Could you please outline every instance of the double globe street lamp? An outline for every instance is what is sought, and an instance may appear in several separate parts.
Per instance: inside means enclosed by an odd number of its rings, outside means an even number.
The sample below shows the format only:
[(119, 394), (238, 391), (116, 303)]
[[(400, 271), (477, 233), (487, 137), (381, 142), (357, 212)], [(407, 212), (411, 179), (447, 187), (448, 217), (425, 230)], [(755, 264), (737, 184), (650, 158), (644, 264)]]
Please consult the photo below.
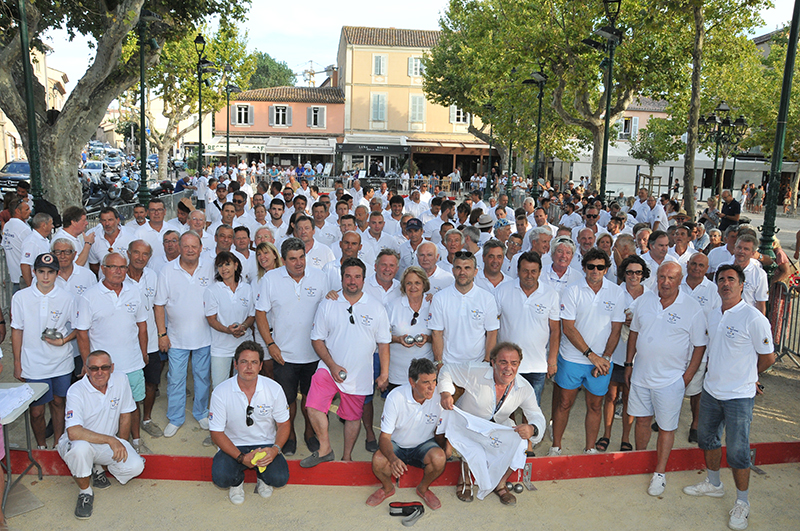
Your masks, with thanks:
[(196, 52), (198, 56), (197, 68), (198, 86), (198, 109), (199, 113), (198, 132), (198, 160), (197, 173), (198, 177), (201, 175), (203, 166), (203, 150), (202, 127), (203, 116), (202, 111), (202, 98), (203, 74), (213, 74), (217, 72), (215, 64), (204, 56), (204, 52), (206, 44), (202, 34), (198, 34), (194, 41)]
[[(232, 93), (236, 94), (242, 92), (241, 88), (234, 84), (230, 83), (226, 83), (226, 101), (227, 113), (226, 136), (226, 163), (225, 161), (226, 168), (230, 167), (230, 125), (231, 121), (230, 112), (230, 94)], [(225, 65), (224, 69), (227, 75), (233, 71), (231, 65)]]
[[(724, 100), (714, 110), (714, 112), (706, 117), (701, 116), (698, 121), (699, 133), (699, 139), (701, 143), (715, 143), (714, 165), (711, 190), (711, 197), (717, 196), (717, 177), (720, 146), (728, 150), (736, 147), (748, 130), (748, 124), (744, 117), (740, 116), (732, 121), (729, 115), (731, 110)], [(718, 179), (722, 187), (723, 178)]]
[(541, 130), (542, 104), (544, 87), (548, 77), (541, 71), (531, 73), (531, 77), (522, 82), (527, 85), (534, 84), (538, 85), (539, 90), (538, 95), (537, 135), (536, 137), (535, 158), (533, 178), (533, 184), (531, 194), (535, 205), (537, 204), (538, 194), (538, 178), (540, 151), (540, 136)]

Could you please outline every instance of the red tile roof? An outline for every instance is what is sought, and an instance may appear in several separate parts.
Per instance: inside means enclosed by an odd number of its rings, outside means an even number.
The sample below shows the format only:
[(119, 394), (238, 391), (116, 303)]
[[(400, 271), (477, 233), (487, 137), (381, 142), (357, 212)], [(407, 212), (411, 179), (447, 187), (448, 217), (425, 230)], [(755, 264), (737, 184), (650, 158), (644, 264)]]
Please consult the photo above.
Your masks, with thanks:
[(288, 87), (283, 87), (263, 88), (244, 91), (236, 95), (236, 101), (255, 101), (278, 102), (323, 103), (331, 104), (344, 103), (345, 101), (344, 94), (341, 88), (328, 86), (322, 87)]
[(428, 30), (416, 30), (389, 28), (378, 28), (342, 26), (342, 38), (349, 44), (367, 46), (388, 46), (423, 48), (431, 48), (437, 44), (441, 32)]

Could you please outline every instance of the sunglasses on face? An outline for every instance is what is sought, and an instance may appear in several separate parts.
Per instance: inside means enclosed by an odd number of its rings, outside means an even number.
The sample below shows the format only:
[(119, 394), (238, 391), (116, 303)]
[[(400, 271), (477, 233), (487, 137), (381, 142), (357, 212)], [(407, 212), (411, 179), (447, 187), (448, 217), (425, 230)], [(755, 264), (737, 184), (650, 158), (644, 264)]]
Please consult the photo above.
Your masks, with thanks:
[(634, 276), (632, 275), (640, 276), (643, 274), (643, 270), (626, 270), (625, 274), (627, 275)]
[(598, 215), (590, 215), (588, 214), (584, 216), (588, 219), (594, 219), (598, 218)]
[(600, 271), (602, 271), (606, 269), (606, 265), (604, 264), (588, 264), (585, 266), (588, 271), (592, 271), (596, 269)]
[(111, 365), (104, 365), (100, 366), (87, 366), (87, 370), (91, 372), (97, 372), (102, 371), (106, 372), (110, 370), (111, 369)]
[(458, 259), (466, 258), (467, 259), (471, 258), (474, 256), (472, 252), (466, 251), (459, 251), (455, 253), (454, 252), (454, 257)]

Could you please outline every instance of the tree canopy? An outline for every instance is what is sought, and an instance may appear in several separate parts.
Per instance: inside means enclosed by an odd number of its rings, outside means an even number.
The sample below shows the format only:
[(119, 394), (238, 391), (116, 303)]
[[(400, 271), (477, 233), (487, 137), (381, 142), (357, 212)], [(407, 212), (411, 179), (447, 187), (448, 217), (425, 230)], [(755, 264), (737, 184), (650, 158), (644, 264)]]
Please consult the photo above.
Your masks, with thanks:
[(255, 51), (254, 54), (256, 63), (256, 67), (255, 71), (250, 79), (250, 88), (265, 88), (283, 86), (294, 86), (296, 83), (296, 77), (294, 73), (285, 62), (280, 62), (275, 59), (265, 52)]

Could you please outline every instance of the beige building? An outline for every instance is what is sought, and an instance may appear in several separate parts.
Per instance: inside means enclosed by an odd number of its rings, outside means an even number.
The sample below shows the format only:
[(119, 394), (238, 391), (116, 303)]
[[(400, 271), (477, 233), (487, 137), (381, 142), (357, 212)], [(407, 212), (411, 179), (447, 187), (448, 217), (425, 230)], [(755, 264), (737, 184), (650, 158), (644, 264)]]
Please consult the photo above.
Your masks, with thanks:
[(401, 171), (410, 161), (425, 174), (436, 173), (447, 175), (457, 167), (461, 167), (462, 176), (468, 176), (479, 169), (489, 154), (489, 146), (468, 132), (470, 116), (454, 106), (448, 108), (427, 101), (422, 89), (424, 67), (421, 60), (429, 49), (435, 45), (439, 37), (438, 31), (356, 27), (344, 26), (341, 32), (337, 59), (338, 73), (336, 84), (345, 92), (344, 138), (337, 146), (337, 152), (342, 154), (343, 170), (374, 169), (381, 162), (385, 171)]

